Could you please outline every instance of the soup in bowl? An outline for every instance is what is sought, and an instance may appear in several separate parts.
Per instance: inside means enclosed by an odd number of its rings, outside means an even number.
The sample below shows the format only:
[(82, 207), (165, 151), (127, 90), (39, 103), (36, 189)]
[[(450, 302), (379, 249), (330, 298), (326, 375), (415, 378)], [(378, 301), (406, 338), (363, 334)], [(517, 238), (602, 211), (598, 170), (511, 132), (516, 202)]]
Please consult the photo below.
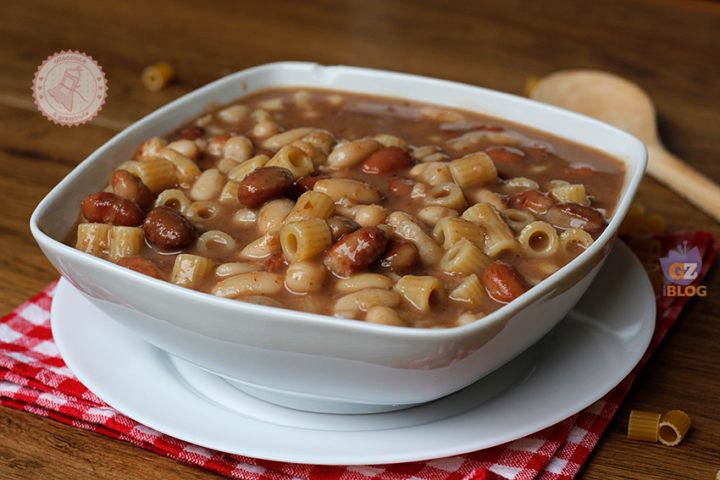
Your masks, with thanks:
[(230, 380), (253, 393), (288, 405), (313, 398), (323, 411), (377, 411), (430, 401), (470, 384), (516, 356), (548, 332), (581, 297), (606, 256), (645, 167), (645, 147), (631, 136), (597, 121), (520, 98), (465, 85), (386, 72), (283, 62), (243, 71), (196, 91), (138, 122), (100, 148), (46, 197), (33, 216), (32, 229), (51, 262), (98, 306), (164, 350)]

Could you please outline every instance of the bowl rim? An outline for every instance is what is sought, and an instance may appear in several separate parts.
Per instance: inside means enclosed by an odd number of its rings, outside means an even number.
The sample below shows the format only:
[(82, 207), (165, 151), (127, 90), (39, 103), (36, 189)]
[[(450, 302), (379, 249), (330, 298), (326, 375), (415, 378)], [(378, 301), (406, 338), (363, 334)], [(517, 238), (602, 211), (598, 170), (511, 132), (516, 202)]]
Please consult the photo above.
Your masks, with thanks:
[[(97, 268), (123, 275), (129, 275), (149, 289), (163, 288), (170, 295), (179, 294), (209, 305), (242, 313), (265, 314), (269, 322), (280, 316), (320, 326), (356, 333), (380, 334), (389, 336), (449, 340), (467, 336), (505, 317), (511, 318), (549, 293), (569, 275), (596, 255), (612, 241), (631, 204), (647, 165), (647, 151), (645, 145), (637, 138), (615, 127), (587, 116), (515, 95), (483, 87), (442, 79), (392, 71), (340, 65), (325, 66), (317, 63), (288, 61), (263, 64), (230, 74), (183, 95), (139, 119), (112, 137), (76, 166), (42, 199), (31, 215), (30, 222), (31, 233), (39, 244), (62, 254), (75, 256), (77, 260), (92, 268)], [(328, 315), (309, 313), (291, 309), (254, 304), (221, 297), (183, 287), (138, 273), (71, 247), (45, 233), (39, 226), (40, 219), (55, 202), (63, 191), (73, 185), (77, 177), (96, 161), (102, 158), (112, 146), (123, 141), (132, 131), (152, 125), (166, 114), (199, 97), (208, 97), (206, 105), (214, 105), (213, 94), (227, 85), (239, 82), (242, 78), (262, 71), (289, 68), (316, 70), (319, 75), (343, 72), (397, 79), (402, 81), (430, 83), (437, 87), (469, 88), (497, 98), (502, 102), (519, 103), (583, 124), (625, 140), (637, 166), (633, 172), (625, 158), (616, 158), (626, 166), (623, 189), (607, 227), (589, 248), (513, 301), (469, 324), (444, 328), (417, 328), (394, 326), (342, 319)], [(537, 125), (513, 121), (517, 124), (540, 130)], [(334, 86), (330, 88), (353, 93), (353, 89)], [(552, 128), (542, 128), (543, 133), (552, 133)], [(297, 87), (312, 87), (298, 82)], [(440, 104), (430, 99), (427, 103)], [(238, 99), (249, 93), (245, 91)], [(552, 134), (563, 139), (562, 135)]]

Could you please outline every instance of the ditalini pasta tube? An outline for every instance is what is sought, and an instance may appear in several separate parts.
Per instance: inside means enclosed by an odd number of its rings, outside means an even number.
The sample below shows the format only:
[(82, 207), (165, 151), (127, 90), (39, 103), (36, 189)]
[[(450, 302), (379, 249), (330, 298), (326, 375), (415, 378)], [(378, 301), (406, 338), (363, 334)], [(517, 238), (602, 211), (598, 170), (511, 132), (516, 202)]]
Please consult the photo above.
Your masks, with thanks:
[(449, 297), (452, 300), (468, 304), (472, 307), (476, 307), (482, 304), (483, 300), (486, 296), (484, 287), (476, 274), (472, 274), (467, 277), (456, 287), (450, 292)]
[(529, 257), (536, 258), (546, 258), (555, 254), (558, 250), (560, 243), (559, 237), (554, 227), (547, 223), (542, 221), (534, 221), (523, 228), (518, 237), (518, 241), (521, 247), (521, 251)]
[(586, 193), (585, 186), (581, 184), (563, 184), (552, 187), (550, 191), (552, 196), (560, 202), (563, 203), (576, 203), (582, 205), (588, 205), (589, 203)]
[(312, 160), (301, 149), (291, 146), (285, 146), (278, 151), (265, 165), (269, 167), (272, 166), (284, 168), (288, 170), (293, 174), (294, 178), (298, 178), (309, 174), (314, 171), (314, 166)]
[(77, 249), (95, 256), (101, 256), (107, 253), (108, 249), (108, 235), (111, 225), (100, 223), (80, 223), (77, 228), (77, 236), (76, 247)]
[(408, 214), (401, 212), (394, 212), (387, 217), (387, 222), (394, 230), (396, 234), (408, 241), (416, 245), (422, 263), (429, 265), (433, 265), (440, 261), (443, 254), (442, 250), (438, 244), (429, 236), (424, 231)]
[(167, 189), (160, 193), (155, 202), (155, 206), (166, 206), (175, 209), (181, 213), (185, 213), (192, 203), (187, 197), (184, 192), (178, 189)]
[(563, 231), (560, 235), (560, 247), (565, 253), (575, 255), (588, 248), (594, 241), (591, 235), (587, 232), (579, 228), (570, 228)]
[(184, 287), (195, 288), (206, 278), (211, 274), (215, 266), (214, 262), (205, 257), (189, 254), (181, 254), (176, 257), (171, 277), (171, 282)]
[(201, 174), (201, 170), (194, 161), (173, 148), (168, 147), (160, 151), (159, 156), (168, 161), (174, 166), (177, 177), (181, 183), (189, 185)]
[(315, 191), (307, 191), (300, 196), (286, 219), (286, 223), (290, 223), (306, 219), (317, 218), (325, 220), (332, 215), (335, 207), (333, 199), (324, 193)]
[(170, 161), (160, 158), (138, 162), (128, 162), (126, 168), (131, 173), (141, 179), (151, 192), (156, 193), (175, 186), (178, 182), (178, 177), (174, 165)]
[(493, 258), (506, 251), (516, 251), (519, 247), (511, 229), (503, 219), (498, 211), (492, 205), (485, 203), (479, 203), (467, 209), (462, 215), (462, 218), (484, 227), (485, 233), (484, 252)]
[(320, 219), (310, 219), (285, 225), (280, 233), (280, 239), (282, 250), (286, 257), (291, 262), (297, 262), (311, 259), (327, 248), (332, 242), (332, 237), (330, 229), (325, 221)]
[(450, 170), (454, 181), (462, 188), (466, 188), (483, 185), (497, 179), (497, 170), (491, 158), (485, 152), (476, 152), (450, 162)]
[(659, 422), (661, 417), (660, 413), (632, 410), (629, 417), (627, 439), (653, 442), (657, 442), (658, 438)]
[(484, 245), (485, 237), (485, 233), (482, 227), (469, 221), (459, 218), (450, 218), (446, 217), (438, 221), (433, 231), (433, 237), (437, 243), (441, 244), (444, 249), (448, 249), (457, 243), (462, 239), (466, 239), (480, 246)]
[(467, 239), (463, 238), (449, 248), (442, 257), (440, 264), (441, 269), (445, 272), (450, 273), (461, 273), (466, 274), (479, 273), (492, 262), (476, 245)]
[(664, 414), (659, 420), (658, 437), (659, 441), (664, 445), (669, 446), (676, 446), (681, 442), (689, 430), (691, 423), (690, 417), (684, 411), (678, 410), (673, 410)]
[(438, 278), (430, 276), (419, 276), (407, 275), (400, 278), (395, 285), (395, 290), (400, 293), (405, 300), (411, 305), (422, 312), (428, 312), (432, 306), (440, 304), (445, 297), (444, 287)]
[(109, 256), (111, 260), (116, 261), (121, 258), (135, 256), (139, 255), (144, 241), (144, 234), (143, 229), (136, 227), (114, 226), (110, 228), (108, 236), (109, 248)]

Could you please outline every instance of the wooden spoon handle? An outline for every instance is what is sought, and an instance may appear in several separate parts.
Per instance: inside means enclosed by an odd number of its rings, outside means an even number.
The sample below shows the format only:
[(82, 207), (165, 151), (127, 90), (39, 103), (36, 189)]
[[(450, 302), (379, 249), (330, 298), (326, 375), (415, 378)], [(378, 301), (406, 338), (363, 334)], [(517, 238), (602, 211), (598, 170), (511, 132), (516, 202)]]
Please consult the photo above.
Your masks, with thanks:
[(649, 158), (647, 172), (652, 176), (672, 189), (711, 216), (720, 223), (720, 186), (688, 165), (680, 159), (669, 152), (660, 145), (648, 146)]

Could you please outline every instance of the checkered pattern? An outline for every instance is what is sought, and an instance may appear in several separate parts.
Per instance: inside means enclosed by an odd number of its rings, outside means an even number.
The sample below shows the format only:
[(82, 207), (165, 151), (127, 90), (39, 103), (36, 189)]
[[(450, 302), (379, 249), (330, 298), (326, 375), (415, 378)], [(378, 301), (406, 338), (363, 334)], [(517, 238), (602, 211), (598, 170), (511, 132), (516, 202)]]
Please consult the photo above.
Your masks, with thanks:
[[(578, 414), (542, 431), (507, 444), (469, 454), (428, 461), (391, 465), (353, 466), (318, 466), (273, 462), (213, 451), (167, 436), (134, 421), (108, 406), (79, 382), (63, 362), (54, 343), (49, 323), (49, 313), (55, 286), (51, 285), (43, 292), (22, 305), (0, 321), (0, 404), (51, 418), (64, 423), (120, 439), (189, 464), (197, 465), (233, 478), (256, 480), (326, 479), (359, 480), (459, 480), (464, 479), (563, 480), (573, 478), (586, 460), (632, 385), (633, 381), (679, 315), (687, 299), (673, 299), (658, 297), (658, 323), (651, 345), (640, 363), (630, 375), (602, 399)], [(704, 267), (699, 280), (706, 275), (716, 252), (715, 242), (710, 234), (702, 232), (661, 236), (665, 252), (685, 239), (703, 252)]]

